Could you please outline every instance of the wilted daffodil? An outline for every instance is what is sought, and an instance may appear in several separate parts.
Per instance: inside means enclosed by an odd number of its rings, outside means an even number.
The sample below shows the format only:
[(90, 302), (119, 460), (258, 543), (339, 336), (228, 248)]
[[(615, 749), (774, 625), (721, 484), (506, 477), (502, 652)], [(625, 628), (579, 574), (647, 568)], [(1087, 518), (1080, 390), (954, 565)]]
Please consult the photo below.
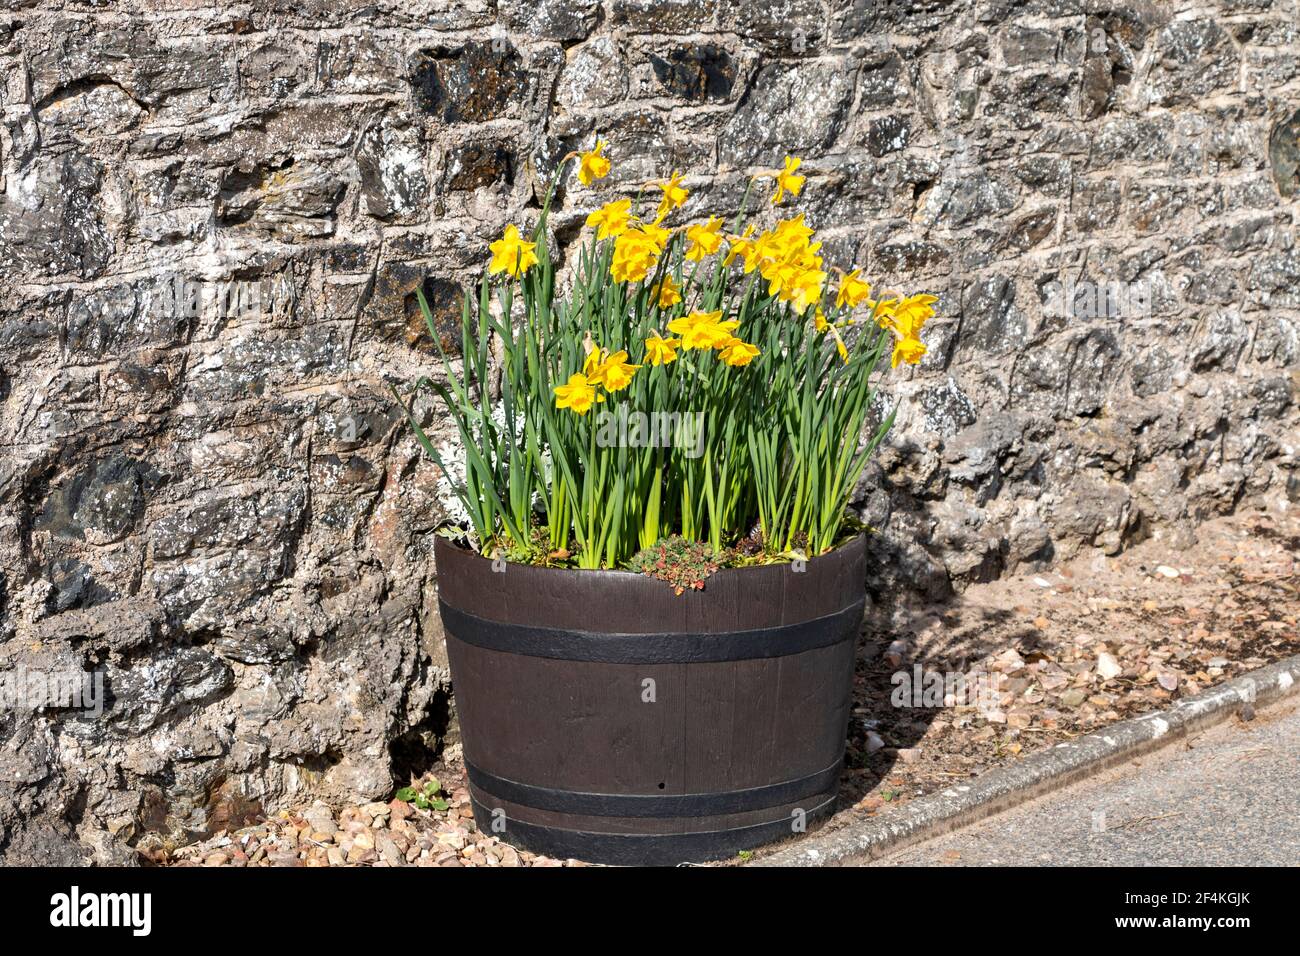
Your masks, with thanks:
[(656, 222), (662, 221), (673, 209), (678, 208), (685, 202), (689, 194), (688, 190), (680, 185), (682, 178), (681, 173), (673, 172), (667, 181), (656, 184), (657, 188), (662, 189), (663, 194), (656, 213)]
[(675, 282), (674, 278), (670, 275), (665, 275), (660, 283), (654, 287), (652, 296), (660, 310), (666, 310), (682, 301), (681, 288)]
[(794, 174), (801, 164), (802, 160), (786, 155), (784, 162), (784, 168), (775, 175), (776, 188), (771, 201), (772, 205), (779, 205), (787, 191), (792, 195), (797, 197), (800, 193), (806, 177)]
[(505, 230), (502, 238), (490, 244), (490, 250), (494, 254), (488, 269), (490, 275), (505, 272), (515, 277), (523, 275), (532, 266), (539, 262), (535, 252), (536, 243), (523, 241), (516, 226), (510, 224)]
[(603, 401), (603, 396), (598, 397), (595, 385), (589, 381), (587, 376), (582, 373), (573, 373), (565, 385), (557, 386), (553, 388), (556, 398), (556, 409), (567, 408), (579, 415), (585, 415), (596, 402)]
[(829, 333), (835, 342), (836, 349), (842, 360), (847, 363), (849, 359), (848, 350), (840, 331), (841, 326), (850, 324), (853, 320), (849, 319), (837, 324), (832, 324), (826, 317), (822, 308), (818, 306), (815, 310), (814, 317), (814, 329), (818, 334)]
[(720, 232), (723, 222), (720, 217), (712, 216), (706, 223), (693, 225), (687, 228), (686, 232), (687, 246), (685, 253), (685, 259), (693, 261), (701, 261), (707, 256), (717, 252), (721, 245), (722, 239)]
[(602, 240), (621, 235), (629, 226), (631, 199), (624, 199), (608, 203), (587, 216), (585, 223), (588, 227), (598, 228), (597, 239)]
[(849, 355), (847, 347), (837, 327), (832, 324), (830, 331), (835, 341), (837, 351), (841, 359), (846, 363), (849, 361)]
[(663, 339), (657, 331), (644, 340), (647, 360), (651, 366), (667, 365), (676, 360), (676, 349), (681, 346), (681, 340), (673, 337)]
[(589, 186), (596, 180), (603, 178), (608, 175), (611, 167), (610, 161), (602, 155), (607, 144), (602, 140), (598, 139), (594, 148), (590, 151), (580, 154), (580, 165), (578, 173), (578, 178), (583, 185)]

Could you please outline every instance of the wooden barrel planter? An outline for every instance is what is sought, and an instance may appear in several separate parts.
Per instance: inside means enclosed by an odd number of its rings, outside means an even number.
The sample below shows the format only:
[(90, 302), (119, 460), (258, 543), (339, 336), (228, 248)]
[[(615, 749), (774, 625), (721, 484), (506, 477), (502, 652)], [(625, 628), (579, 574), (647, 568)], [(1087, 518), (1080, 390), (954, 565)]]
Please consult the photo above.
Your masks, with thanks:
[(665, 583), (630, 572), (547, 569), (494, 562), (439, 537), (435, 551), (440, 602), (475, 817), (480, 828), (530, 852), (601, 863), (659, 865), (721, 858), (787, 836), (832, 811), (840, 777), (849, 714), (856, 641), (864, 607), (865, 539), (861, 537), (809, 562), (723, 570), (708, 578), (704, 590), (677, 595)]

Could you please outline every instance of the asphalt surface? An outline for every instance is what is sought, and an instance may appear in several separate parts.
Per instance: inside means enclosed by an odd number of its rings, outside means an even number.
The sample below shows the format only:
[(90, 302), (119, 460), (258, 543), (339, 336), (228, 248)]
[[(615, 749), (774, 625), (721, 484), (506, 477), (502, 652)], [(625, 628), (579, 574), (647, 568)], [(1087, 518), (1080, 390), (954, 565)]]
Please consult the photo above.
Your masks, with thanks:
[(885, 855), (868, 866), (922, 865), (972, 866), (1021, 865), (1142, 865), (1163, 866), (1208, 865), (1300, 865), (1300, 705), (1290, 698), (1244, 722), (1235, 717), (1197, 736), (949, 834)]

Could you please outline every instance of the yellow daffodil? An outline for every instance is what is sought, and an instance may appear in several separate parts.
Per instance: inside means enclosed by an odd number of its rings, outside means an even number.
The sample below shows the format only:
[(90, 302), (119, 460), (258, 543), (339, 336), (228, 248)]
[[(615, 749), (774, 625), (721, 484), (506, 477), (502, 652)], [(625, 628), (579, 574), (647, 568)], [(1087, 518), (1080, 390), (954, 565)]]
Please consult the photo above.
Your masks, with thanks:
[(892, 315), (898, 304), (898, 299), (873, 300), (869, 299), (865, 302), (875, 315), (876, 320), (881, 328), (889, 328)]
[(608, 391), (613, 392), (619, 391), (627, 387), (631, 382), (636, 369), (642, 366), (627, 363), (628, 354), (624, 349), (601, 358), (591, 378), (592, 381), (601, 385)]
[(747, 365), (760, 354), (760, 350), (755, 346), (745, 342), (733, 336), (729, 336), (720, 346), (719, 359), (729, 366), (739, 367)]
[(713, 216), (706, 223), (693, 225), (686, 230), (686, 236), (688, 243), (685, 253), (685, 259), (693, 261), (701, 261), (707, 256), (716, 253), (721, 246), (722, 238), (720, 230), (724, 221), (719, 217)]
[(640, 229), (650, 242), (657, 246), (660, 252), (664, 249), (671, 238), (673, 234), (673, 230), (659, 226), (657, 223), (640, 223)]
[(680, 173), (674, 172), (666, 182), (657, 183), (656, 186), (664, 192), (656, 213), (656, 222), (662, 221), (670, 211), (681, 206), (686, 200), (689, 194), (688, 190), (680, 185), (682, 177)]
[(624, 199), (608, 203), (586, 217), (586, 226), (598, 228), (597, 239), (602, 240), (612, 237), (617, 237), (627, 230), (629, 224), (631, 199)]
[(827, 273), (816, 269), (804, 269), (794, 276), (781, 297), (789, 302), (796, 313), (803, 314), (810, 307), (820, 301)]
[(732, 336), (731, 334), (741, 324), (735, 320), (719, 323), (713, 326), (702, 326), (696, 329), (697, 336), (707, 336), (707, 347), (714, 349), (722, 349)]
[(536, 243), (523, 241), (517, 228), (513, 225), (508, 225), (505, 230), (502, 238), (490, 244), (493, 257), (489, 266), (489, 274), (505, 272), (515, 277), (523, 275), (530, 267), (539, 261), (535, 253)]
[(729, 267), (738, 255), (744, 259), (744, 272), (747, 274), (753, 271), (758, 265), (758, 253), (753, 238), (756, 228), (755, 224), (749, 224), (741, 236), (728, 238), (729, 245), (727, 254), (724, 260), (724, 266)]
[(653, 259), (629, 253), (621, 256), (617, 254), (611, 262), (611, 275), (614, 281), (620, 283), (643, 281), (655, 263)]
[(590, 151), (580, 154), (580, 165), (578, 173), (578, 178), (583, 185), (590, 186), (596, 180), (601, 179), (608, 175), (611, 167), (610, 161), (602, 155), (607, 144), (602, 140), (598, 139), (594, 148)]
[(668, 331), (681, 337), (682, 347), (686, 349), (711, 348), (711, 338), (702, 330), (710, 323), (715, 323), (720, 319), (721, 311), (710, 313), (694, 312), (674, 320), (668, 324)]
[(786, 155), (784, 162), (784, 169), (775, 175), (776, 189), (771, 201), (772, 205), (779, 205), (787, 191), (792, 195), (797, 197), (800, 193), (806, 177), (794, 174), (801, 164), (802, 160)]
[(800, 214), (789, 219), (780, 221), (774, 229), (774, 233), (780, 242), (791, 244), (806, 244), (815, 231), (804, 222), (804, 213)]
[(810, 241), (814, 231), (807, 226), (801, 215), (781, 221), (771, 230), (752, 238), (750, 232), (733, 241), (729, 261), (736, 254), (745, 255), (747, 273), (756, 266), (768, 283), (768, 294), (790, 303), (795, 311), (801, 314), (820, 301), (827, 276), (820, 253), (821, 243)]
[(762, 273), (769, 283), (768, 294), (772, 296), (778, 296), (792, 287), (803, 270), (799, 262), (785, 261), (767, 261), (762, 268)]
[(891, 358), (891, 366), (896, 367), (901, 362), (916, 365), (927, 352), (927, 348), (920, 340), (919, 335), (926, 321), (933, 316), (936, 297), (928, 294), (920, 294), (904, 298), (900, 301), (887, 303), (890, 307), (887, 313), (883, 308), (880, 314), (885, 316), (882, 324), (893, 332), (897, 340)]
[(652, 297), (660, 310), (666, 310), (682, 301), (681, 289), (675, 282), (671, 275), (665, 275), (660, 283), (653, 290)]
[(934, 315), (933, 305), (938, 301), (937, 297), (929, 294), (919, 294), (905, 298), (892, 307), (890, 314), (890, 325), (904, 338), (917, 338), (925, 322)]
[(896, 368), (901, 361), (913, 365), (918, 364), (927, 351), (927, 347), (918, 338), (912, 337), (906, 337), (898, 339), (891, 357), (891, 367)]
[(824, 333), (831, 326), (826, 318), (823, 309), (819, 306), (815, 309), (814, 320), (814, 328), (817, 333)]
[(676, 360), (676, 350), (681, 344), (681, 340), (673, 337), (663, 339), (656, 331), (652, 336), (645, 339), (646, 359), (651, 366), (666, 365)]
[(664, 246), (659, 235), (664, 230), (649, 231), (650, 227), (641, 226), (636, 228), (629, 228), (616, 237), (614, 253), (611, 263), (611, 275), (616, 282), (636, 282), (643, 281), (656, 264)]
[(852, 308), (856, 307), (868, 298), (872, 287), (866, 282), (858, 278), (861, 270), (856, 269), (841, 276), (835, 303), (837, 308), (842, 308), (846, 305)]
[(740, 325), (738, 320), (721, 321), (722, 311), (718, 310), (713, 312), (693, 312), (668, 324), (668, 331), (681, 336), (683, 349), (712, 349), (720, 347), (731, 337), (731, 333)]
[(579, 415), (585, 415), (596, 402), (603, 401), (603, 397), (598, 397), (594, 383), (593, 385), (583, 373), (573, 373), (565, 385), (557, 386), (553, 388), (556, 398), (556, 409), (567, 408)]

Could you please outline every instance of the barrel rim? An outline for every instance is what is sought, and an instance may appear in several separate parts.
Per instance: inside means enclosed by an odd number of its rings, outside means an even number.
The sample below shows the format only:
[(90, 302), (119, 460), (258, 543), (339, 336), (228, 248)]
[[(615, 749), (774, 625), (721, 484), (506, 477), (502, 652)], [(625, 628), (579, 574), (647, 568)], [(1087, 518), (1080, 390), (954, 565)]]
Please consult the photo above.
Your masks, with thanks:
[(866, 535), (861, 533), (831, 551), (800, 564), (782, 563), (723, 569), (708, 577), (703, 588), (676, 594), (671, 586), (648, 575), (627, 571), (550, 568), (494, 561), (440, 536), (435, 545), (436, 578), (439, 604), (486, 621), (506, 625), (629, 634), (728, 634), (784, 627), (843, 613), (866, 598)]
[[(541, 573), (575, 575), (594, 581), (648, 581), (659, 587), (666, 587), (666, 583), (637, 572), (618, 569), (586, 569), (545, 566), (506, 561), (507, 568), (527, 569)], [(862, 531), (824, 553), (806, 559), (808, 568), (821, 567), (833, 560), (853, 557), (855, 549), (865, 553), (867, 531)], [(445, 554), (457, 554), (489, 568), (495, 561), (442, 534), (435, 534), (435, 561)], [(785, 563), (777, 562), (772, 564), (722, 568), (709, 577), (707, 581), (716, 582), (737, 575), (754, 573), (765, 569), (786, 567)]]

